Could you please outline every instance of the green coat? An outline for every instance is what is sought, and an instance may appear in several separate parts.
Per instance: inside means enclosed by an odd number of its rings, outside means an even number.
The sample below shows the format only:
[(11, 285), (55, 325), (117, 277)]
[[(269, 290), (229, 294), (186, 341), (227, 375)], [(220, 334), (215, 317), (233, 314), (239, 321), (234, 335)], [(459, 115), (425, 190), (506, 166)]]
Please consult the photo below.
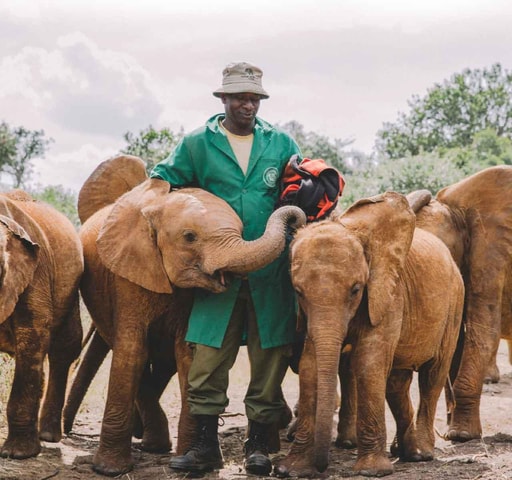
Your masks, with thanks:
[[(155, 166), (150, 177), (160, 177), (175, 186), (196, 186), (204, 189), (227, 201), (241, 219), (244, 227), (243, 236), (245, 240), (254, 240), (262, 235), (279, 195), (279, 182), (285, 166), (292, 154), (300, 153), (299, 148), (292, 138), (261, 119), (257, 118), (254, 130), (254, 139), (246, 176), (242, 171), (233, 153), (226, 135), (219, 127), (219, 119), (225, 115), (216, 115), (207, 121), (206, 125), (185, 136), (170, 156)], [(289, 275), (288, 251), (284, 251), (278, 259), (262, 269), (249, 275), (249, 283), (257, 317), (262, 349), (291, 343), (294, 338), (296, 316), (295, 297)], [(235, 303), (240, 284), (237, 279), (225, 293), (215, 294), (196, 288), (194, 305), (191, 313), (186, 340), (215, 347), (220, 347)]]

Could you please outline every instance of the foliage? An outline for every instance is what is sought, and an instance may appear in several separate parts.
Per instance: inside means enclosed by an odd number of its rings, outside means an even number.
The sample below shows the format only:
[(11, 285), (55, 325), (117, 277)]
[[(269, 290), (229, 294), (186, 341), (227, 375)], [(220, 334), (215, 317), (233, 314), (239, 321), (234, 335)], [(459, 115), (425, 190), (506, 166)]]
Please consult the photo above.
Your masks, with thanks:
[(499, 137), (495, 131), (487, 129), (476, 134), (471, 146), (447, 149), (438, 149), (432, 152), (396, 159), (382, 157), (371, 165), (367, 163), (346, 176), (347, 183), (344, 194), (340, 203), (343, 207), (347, 207), (357, 199), (370, 196), (390, 190), (406, 194), (412, 191), (422, 189), (428, 189), (434, 194), (444, 187), (486, 168), (501, 164), (512, 165), (512, 140), (504, 137)]
[(137, 136), (131, 132), (126, 132), (123, 137), (128, 144), (121, 152), (127, 154), (138, 156), (146, 162), (146, 169), (149, 173), (156, 164), (167, 157), (183, 136), (183, 129), (176, 133), (167, 128), (158, 130), (149, 125), (146, 129), (141, 130)]
[(324, 159), (326, 163), (336, 168), (342, 173), (346, 173), (350, 171), (348, 159), (349, 153), (344, 149), (354, 141), (338, 139), (331, 140), (329, 137), (312, 132), (306, 132), (301, 124), (295, 121), (291, 121), (278, 126), (283, 130), (289, 134), (295, 139), (301, 150), (303, 158), (320, 158)]
[(66, 216), (78, 229), (80, 223), (77, 210), (77, 194), (73, 191), (65, 188), (61, 185), (50, 185), (48, 186), (39, 186), (29, 192), (34, 198), (47, 203), (51, 205)]
[(410, 110), (409, 114), (399, 113), (396, 123), (385, 123), (377, 135), (376, 147), (378, 152), (391, 158), (400, 158), (433, 151), (437, 148), (448, 148), (467, 147), (472, 144), (477, 133), (487, 129), (493, 129), (499, 137), (512, 138), (512, 74), (504, 70), (498, 62), (489, 68), (472, 70), (468, 68), (428, 90), (427, 96), (421, 97), (415, 94), (408, 103)]
[(31, 161), (36, 157), (44, 157), (49, 145), (53, 140), (44, 138), (44, 130), (28, 130), (21, 126), (19, 127), (11, 128), (5, 121), (0, 124), (0, 171), (13, 177), (15, 188), (23, 186), (30, 178), (33, 168)]
[(455, 164), (464, 174), (469, 175), (475, 172), (491, 166), (503, 164), (512, 165), (512, 140), (505, 137), (499, 137), (495, 131), (490, 129), (486, 129), (476, 134), (471, 147), (451, 149), (446, 151), (440, 150), (441, 155)]

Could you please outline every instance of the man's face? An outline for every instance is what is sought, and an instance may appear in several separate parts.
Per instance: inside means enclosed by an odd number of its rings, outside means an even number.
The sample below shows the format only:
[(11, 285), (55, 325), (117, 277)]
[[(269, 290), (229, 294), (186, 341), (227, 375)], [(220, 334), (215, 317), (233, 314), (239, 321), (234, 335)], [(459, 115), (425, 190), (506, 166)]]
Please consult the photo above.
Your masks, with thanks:
[(240, 93), (236, 94), (226, 94), (221, 97), (225, 107), (226, 119), (235, 126), (241, 129), (252, 129), (254, 126), (256, 116), (259, 109), (261, 97), (259, 95), (251, 93)]

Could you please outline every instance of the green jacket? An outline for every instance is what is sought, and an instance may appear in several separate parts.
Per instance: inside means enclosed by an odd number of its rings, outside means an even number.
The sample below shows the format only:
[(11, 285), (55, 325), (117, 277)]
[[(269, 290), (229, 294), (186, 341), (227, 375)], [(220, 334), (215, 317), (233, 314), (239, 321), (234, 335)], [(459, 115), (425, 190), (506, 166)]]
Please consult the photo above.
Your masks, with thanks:
[[(268, 219), (274, 209), (279, 193), (279, 182), (285, 166), (291, 155), (301, 152), (292, 138), (261, 119), (257, 118), (254, 130), (254, 139), (246, 176), (242, 171), (233, 153), (225, 134), (219, 127), (219, 118), (224, 118), (222, 114), (211, 117), (204, 126), (185, 136), (170, 156), (155, 166), (150, 177), (158, 177), (168, 181), (175, 186), (196, 186), (204, 189), (227, 201), (241, 219), (244, 227), (243, 236), (245, 240), (254, 240), (263, 234)], [(249, 275), (249, 283), (257, 317), (262, 349), (291, 343), (294, 338), (296, 315), (295, 298), (289, 275), (288, 251), (284, 251), (278, 259), (262, 269)], [(220, 348), (235, 302), (240, 285), (237, 279), (225, 293), (215, 294), (197, 288), (185, 340)]]

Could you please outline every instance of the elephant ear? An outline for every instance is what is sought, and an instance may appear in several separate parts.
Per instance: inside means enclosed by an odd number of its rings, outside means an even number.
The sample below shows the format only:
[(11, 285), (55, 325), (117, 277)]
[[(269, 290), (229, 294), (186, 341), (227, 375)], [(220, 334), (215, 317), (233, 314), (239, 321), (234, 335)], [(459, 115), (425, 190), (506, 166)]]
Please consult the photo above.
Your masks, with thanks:
[(14, 220), (4, 215), (0, 215), (0, 240), (1, 268), (0, 277), (1, 281), (0, 290), (0, 323), (6, 320), (13, 312), (17, 303), (20, 294), (25, 290), (32, 280), (38, 264), (40, 248), (38, 244), (33, 241), (23, 227)]
[(387, 192), (380, 195), (358, 201), (347, 210), (340, 218), (341, 223), (356, 234), (360, 240), (365, 252), (370, 269), (370, 276), (367, 284), (369, 316), (372, 325), (377, 326), (387, 318), (392, 317), (400, 306), (398, 286), (400, 277), (412, 242), (415, 226), (415, 216), (409, 205), (405, 196), (394, 192)]
[(101, 228), (96, 242), (99, 256), (104, 265), (114, 273), (146, 289), (159, 293), (172, 293), (173, 289), (164, 268), (160, 251), (157, 246), (156, 235), (148, 221), (141, 212), (144, 207), (162, 205), (169, 192), (170, 186), (168, 182), (158, 179), (148, 179), (121, 197), (114, 205)]
[(82, 224), (94, 213), (104, 207), (112, 204), (121, 196), (143, 182), (148, 178), (143, 160), (138, 157), (129, 155), (120, 155), (100, 163), (87, 179), (79, 192), (78, 201), (78, 212), (80, 220)]

